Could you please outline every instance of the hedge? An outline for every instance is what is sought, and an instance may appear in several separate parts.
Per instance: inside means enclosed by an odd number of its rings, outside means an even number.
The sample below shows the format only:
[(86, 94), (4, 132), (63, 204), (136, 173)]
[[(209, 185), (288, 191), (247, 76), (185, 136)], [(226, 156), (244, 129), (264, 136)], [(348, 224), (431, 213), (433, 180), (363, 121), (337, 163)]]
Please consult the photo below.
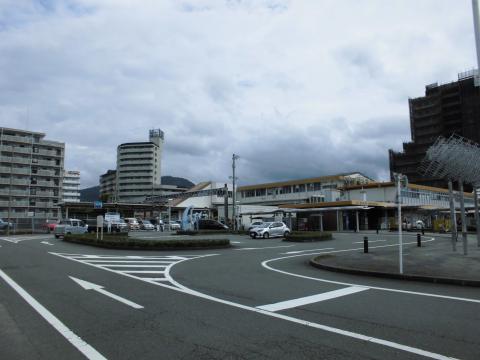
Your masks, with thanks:
[(96, 234), (68, 234), (63, 237), (63, 241), (100, 247), (118, 249), (160, 250), (198, 249), (209, 248), (219, 248), (230, 247), (230, 241), (227, 239), (209, 239), (187, 240), (143, 240), (129, 237), (124, 235), (108, 234), (104, 234), (103, 240), (96, 239)]
[(333, 238), (331, 233), (329, 232), (316, 232), (312, 231), (308, 232), (302, 232), (293, 232), (286, 236), (284, 240), (284, 241), (299, 242), (308, 242), (319, 241), (332, 240)]
[(204, 229), (206, 230), (177, 230), (176, 234), (179, 235), (202, 235), (221, 234), (225, 234), (244, 235), (248, 235), (248, 231), (235, 231), (224, 229), (226, 230), (208, 230)]

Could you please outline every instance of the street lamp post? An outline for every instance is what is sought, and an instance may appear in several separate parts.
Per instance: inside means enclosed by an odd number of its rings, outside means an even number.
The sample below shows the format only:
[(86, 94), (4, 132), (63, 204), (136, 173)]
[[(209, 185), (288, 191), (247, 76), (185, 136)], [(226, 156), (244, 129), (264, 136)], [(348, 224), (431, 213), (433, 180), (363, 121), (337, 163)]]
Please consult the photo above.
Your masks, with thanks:
[(235, 170), (236, 166), (235, 165), (235, 161), (239, 159), (239, 156), (233, 153), (232, 158), (232, 193), (232, 205), (233, 203), (232, 209), (233, 229), (235, 232), (236, 228), (236, 213), (235, 209), (236, 205), (236, 193), (235, 180), (236, 182)]

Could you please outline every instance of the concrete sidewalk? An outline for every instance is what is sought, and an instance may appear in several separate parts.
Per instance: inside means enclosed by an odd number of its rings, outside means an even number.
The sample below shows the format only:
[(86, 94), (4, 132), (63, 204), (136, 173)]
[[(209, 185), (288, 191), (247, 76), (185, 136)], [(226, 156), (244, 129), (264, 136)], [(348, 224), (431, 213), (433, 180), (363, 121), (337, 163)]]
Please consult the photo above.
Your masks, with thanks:
[[(468, 236), (468, 248), (469, 252), (468, 256), (463, 255), (463, 248), (461, 238), (457, 243), (457, 251), (453, 252), (450, 238), (444, 235), (426, 234), (422, 239), (422, 247), (417, 247), (416, 244), (405, 245), (403, 249), (403, 263), (404, 275), (399, 275), (399, 246), (383, 247), (373, 247), (379, 243), (370, 244), (369, 253), (363, 253), (363, 249), (356, 252), (349, 252), (321, 255), (311, 260), (313, 266), (326, 270), (373, 276), (396, 278), (408, 280), (414, 280), (475, 286), (480, 286), (480, 250), (477, 246), (476, 236)], [(434, 236), (434, 241), (425, 241)]]

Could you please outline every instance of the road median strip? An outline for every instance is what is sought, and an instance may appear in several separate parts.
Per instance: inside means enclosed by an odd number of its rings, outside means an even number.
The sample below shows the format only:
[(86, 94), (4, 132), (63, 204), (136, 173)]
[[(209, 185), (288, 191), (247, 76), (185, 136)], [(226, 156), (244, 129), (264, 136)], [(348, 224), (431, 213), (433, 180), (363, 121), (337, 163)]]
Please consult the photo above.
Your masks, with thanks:
[(95, 234), (70, 234), (64, 236), (63, 241), (80, 244), (112, 249), (127, 249), (150, 250), (180, 250), (184, 249), (193, 250), (198, 249), (227, 248), (231, 246), (229, 239), (179, 239), (171, 240), (157, 239), (143, 240), (130, 237), (123, 235), (104, 235), (104, 240), (97, 239)]

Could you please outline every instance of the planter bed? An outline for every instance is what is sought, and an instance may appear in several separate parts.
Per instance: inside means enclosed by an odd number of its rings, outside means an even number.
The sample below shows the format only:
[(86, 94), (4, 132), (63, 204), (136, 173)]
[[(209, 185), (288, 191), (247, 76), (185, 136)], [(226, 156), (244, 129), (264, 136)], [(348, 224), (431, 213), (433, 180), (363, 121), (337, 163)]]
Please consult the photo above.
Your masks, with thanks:
[(190, 250), (195, 249), (218, 248), (225, 248), (230, 247), (230, 241), (227, 239), (213, 239), (179, 240), (143, 240), (129, 237), (125, 235), (105, 234), (103, 240), (96, 239), (96, 234), (69, 234), (64, 237), (62, 241), (113, 249), (127, 249), (150, 250), (179, 250), (186, 249)]

